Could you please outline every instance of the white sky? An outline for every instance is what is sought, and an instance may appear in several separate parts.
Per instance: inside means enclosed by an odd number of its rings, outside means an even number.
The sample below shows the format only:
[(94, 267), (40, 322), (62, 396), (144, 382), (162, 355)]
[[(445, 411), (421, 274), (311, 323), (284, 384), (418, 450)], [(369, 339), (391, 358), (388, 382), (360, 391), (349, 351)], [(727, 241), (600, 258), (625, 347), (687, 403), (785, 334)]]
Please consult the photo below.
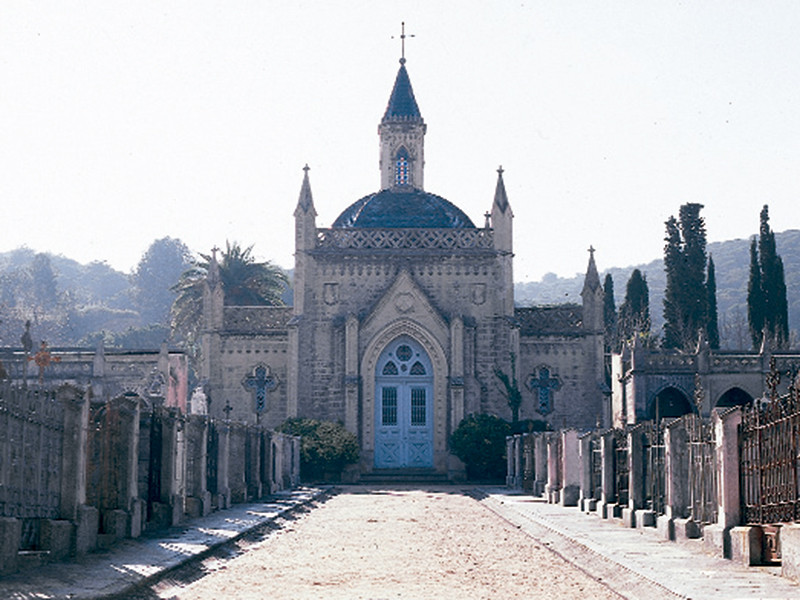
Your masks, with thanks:
[(353, 201), (379, 188), (377, 130), (398, 68), (400, 21), (407, 23), (407, 65), (415, 94), (427, 125), (425, 188), (454, 202), (480, 226), (492, 202), (498, 165), (502, 165), (515, 220), (515, 279), (534, 280), (551, 271), (567, 277), (586, 270), (588, 245), (595, 245), (600, 269), (658, 259), (663, 250), (664, 221), (685, 202), (703, 202), (710, 242), (755, 234), (761, 205), (769, 203), (773, 230), (797, 229), (796, 206), (800, 191), (800, 1), (492, 1), (334, 1), (129, 2), (102, 0), (81, 2), (3, 0), (0, 9), (0, 252), (23, 245), (84, 261), (99, 260), (129, 272), (153, 240), (166, 236), (181, 238), (194, 252), (235, 240), (283, 266), (293, 267), (293, 212), (307, 162), (320, 226), (325, 228)]

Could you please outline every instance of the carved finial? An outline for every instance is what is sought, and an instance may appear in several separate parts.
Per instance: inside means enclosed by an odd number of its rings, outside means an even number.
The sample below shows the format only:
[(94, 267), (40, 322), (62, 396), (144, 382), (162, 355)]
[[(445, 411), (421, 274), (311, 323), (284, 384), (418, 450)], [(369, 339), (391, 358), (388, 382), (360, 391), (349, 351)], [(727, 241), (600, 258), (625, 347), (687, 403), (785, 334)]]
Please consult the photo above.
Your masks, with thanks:
[(588, 250), (589, 254), (590, 252), (590, 257), (592, 258), (594, 257), (595, 249), (591, 244), (590, 247)]
[(486, 229), (490, 229), (491, 225), (491, 213), (487, 211), (484, 216), (485, 216), (485, 227)]
[(216, 245), (211, 249), (212, 253), (212, 259), (215, 264), (217, 261), (217, 252), (221, 251), (220, 250), (220, 247), (219, 249)]
[(306, 163), (303, 169), (306, 175), (310, 169), (310, 168), (307, 163)]
[(501, 164), (497, 170), (498, 174), (502, 176), (503, 172), (504, 174), (504, 170)]
[[(406, 61), (405, 56), (405, 37), (415, 37), (415, 34), (405, 34), (405, 23), (401, 21), (401, 34), (399, 37), (401, 40), (401, 55), (400, 64), (405, 64)], [(392, 36), (392, 39), (395, 39), (395, 36)]]

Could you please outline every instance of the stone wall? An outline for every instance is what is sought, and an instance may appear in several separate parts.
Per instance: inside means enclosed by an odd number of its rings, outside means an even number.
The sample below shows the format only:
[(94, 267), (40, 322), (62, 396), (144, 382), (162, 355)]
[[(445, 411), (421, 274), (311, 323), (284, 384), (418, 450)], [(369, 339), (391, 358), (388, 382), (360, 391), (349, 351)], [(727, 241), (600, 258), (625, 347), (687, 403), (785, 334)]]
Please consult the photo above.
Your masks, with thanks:
[(198, 415), (186, 416), (176, 407), (155, 406), (132, 391), (105, 402), (91, 402), (88, 389), (65, 385), (55, 390), (35, 390), (4, 384), (0, 391), (0, 575), (50, 560), (61, 560), (105, 547), (127, 537), (137, 537), (144, 531), (175, 525), (185, 518), (203, 515), (216, 508), (227, 508), (232, 501), (252, 501), (299, 483), (299, 438), (269, 431), (266, 427), (236, 423)]

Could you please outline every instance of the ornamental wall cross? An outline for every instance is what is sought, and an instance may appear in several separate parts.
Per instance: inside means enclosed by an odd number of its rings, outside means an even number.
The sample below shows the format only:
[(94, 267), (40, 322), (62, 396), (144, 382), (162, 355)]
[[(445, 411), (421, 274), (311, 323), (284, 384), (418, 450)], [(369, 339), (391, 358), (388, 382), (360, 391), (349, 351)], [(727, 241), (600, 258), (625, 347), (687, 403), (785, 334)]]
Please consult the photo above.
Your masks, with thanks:
[(255, 401), (255, 409), (257, 413), (265, 412), (266, 407), (266, 398), (267, 392), (273, 390), (277, 385), (277, 380), (273, 375), (269, 374), (268, 368), (262, 365), (258, 365), (254, 370), (254, 374), (243, 379), (243, 386), (254, 393)]
[(551, 395), (551, 391), (555, 391), (559, 389), (561, 385), (559, 378), (555, 377), (551, 377), (549, 367), (540, 367), (538, 379), (535, 375), (530, 375), (526, 382), (528, 388), (535, 393), (538, 391), (538, 412), (544, 415), (549, 414), (553, 409)]

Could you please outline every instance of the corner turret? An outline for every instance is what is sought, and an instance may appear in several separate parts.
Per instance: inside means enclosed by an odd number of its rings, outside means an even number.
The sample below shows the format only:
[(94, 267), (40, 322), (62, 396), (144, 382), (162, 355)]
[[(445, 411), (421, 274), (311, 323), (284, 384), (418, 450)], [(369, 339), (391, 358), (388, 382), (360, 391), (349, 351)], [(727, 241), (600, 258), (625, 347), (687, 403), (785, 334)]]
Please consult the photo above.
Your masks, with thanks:
[(598, 333), (602, 333), (604, 328), (603, 313), (604, 292), (600, 280), (594, 256), (595, 249), (592, 247), (589, 248), (590, 257), (584, 281), (584, 285), (581, 294), (583, 305), (583, 318), (584, 328), (587, 332)]

